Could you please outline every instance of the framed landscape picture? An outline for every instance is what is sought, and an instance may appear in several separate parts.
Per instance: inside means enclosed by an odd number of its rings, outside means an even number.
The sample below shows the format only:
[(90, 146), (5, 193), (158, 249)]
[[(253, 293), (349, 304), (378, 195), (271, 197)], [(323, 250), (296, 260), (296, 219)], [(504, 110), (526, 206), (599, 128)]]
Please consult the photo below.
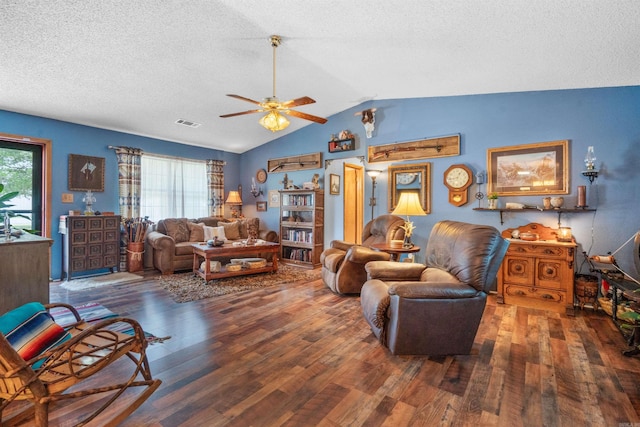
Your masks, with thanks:
[(569, 175), (568, 164), (568, 140), (555, 141), (487, 149), (488, 193), (496, 193), (500, 196), (544, 195), (557, 194), (568, 194), (568, 179)]
[(256, 208), (257, 212), (266, 212), (267, 210), (267, 202), (265, 201), (260, 201), (256, 202)]
[(81, 155), (69, 154), (68, 175), (68, 189), (74, 191), (86, 191), (88, 190), (100, 192), (104, 191), (105, 158)]

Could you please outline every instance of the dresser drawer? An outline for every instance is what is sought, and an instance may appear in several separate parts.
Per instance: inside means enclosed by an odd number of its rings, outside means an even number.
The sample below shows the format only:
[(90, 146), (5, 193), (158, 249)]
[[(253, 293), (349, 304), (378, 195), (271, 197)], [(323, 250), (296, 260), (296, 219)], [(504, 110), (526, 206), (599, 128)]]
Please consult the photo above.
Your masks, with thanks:
[(506, 303), (512, 303), (508, 300), (511, 298), (525, 298), (529, 300), (537, 300), (541, 302), (552, 304), (559, 304), (563, 306), (563, 308), (567, 301), (567, 295), (565, 291), (554, 289), (548, 289), (537, 287), (525, 286), (506, 283), (504, 286), (504, 297)]
[(509, 255), (554, 258), (564, 259), (571, 254), (568, 252), (574, 250), (571, 248), (560, 246), (555, 246), (539, 245), (534, 243), (520, 244), (514, 244), (512, 243), (506, 253)]

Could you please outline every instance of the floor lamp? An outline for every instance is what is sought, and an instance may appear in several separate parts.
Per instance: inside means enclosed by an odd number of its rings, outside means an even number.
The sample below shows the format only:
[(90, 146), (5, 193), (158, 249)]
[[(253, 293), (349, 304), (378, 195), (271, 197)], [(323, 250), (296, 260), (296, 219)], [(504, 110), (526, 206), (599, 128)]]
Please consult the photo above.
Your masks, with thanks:
[(380, 170), (366, 170), (366, 172), (372, 180), (372, 194), (369, 202), (369, 206), (371, 206), (371, 220), (373, 220), (374, 216), (374, 208), (376, 205), (377, 201), (375, 197), (376, 179), (382, 171)]

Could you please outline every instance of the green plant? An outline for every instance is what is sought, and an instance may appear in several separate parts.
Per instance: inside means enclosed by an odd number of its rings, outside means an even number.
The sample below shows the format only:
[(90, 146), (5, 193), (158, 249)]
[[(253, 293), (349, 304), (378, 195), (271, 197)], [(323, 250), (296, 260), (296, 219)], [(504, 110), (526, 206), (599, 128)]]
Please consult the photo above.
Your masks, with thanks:
[(488, 195), (488, 199), (498, 199), (498, 197), (499, 197), (497, 193), (493, 192)]
[(23, 218), (30, 219), (30, 218), (23, 215), (16, 214), (7, 208), (14, 206), (15, 205), (9, 203), (12, 199), (18, 196), (19, 192), (17, 191), (2, 194), (4, 190), (4, 184), (0, 183), (0, 213), (8, 213), (10, 217), (14, 217), (18, 216)]

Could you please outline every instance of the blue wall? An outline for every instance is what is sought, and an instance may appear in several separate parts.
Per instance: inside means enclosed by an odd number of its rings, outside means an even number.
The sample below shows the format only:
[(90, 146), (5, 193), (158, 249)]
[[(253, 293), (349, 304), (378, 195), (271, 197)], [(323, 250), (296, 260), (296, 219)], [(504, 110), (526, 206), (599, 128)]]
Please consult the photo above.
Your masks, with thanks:
[[(68, 190), (68, 154), (82, 154), (105, 158), (105, 192), (94, 192), (97, 200), (93, 210), (118, 212), (118, 186), (117, 165), (115, 152), (107, 146), (126, 146), (139, 148), (150, 153), (198, 159), (214, 159), (226, 161), (225, 174), (225, 188), (230, 189), (237, 187), (240, 156), (236, 154), (175, 143), (80, 125), (38, 117), (8, 112), (0, 110), (0, 132), (11, 134), (48, 139), (52, 141), (52, 218), (51, 237), (55, 240), (52, 248), (51, 275), (55, 280), (61, 275), (62, 239), (58, 232), (59, 216), (67, 214), (70, 209), (84, 210), (82, 199), (84, 192)], [(74, 203), (61, 203), (62, 193), (74, 193)]]
[[(447, 202), (447, 190), (443, 183), (443, 173), (452, 163), (465, 163), (475, 171), (486, 170), (486, 149), (496, 147), (568, 139), (570, 143), (570, 194), (564, 196), (566, 206), (576, 204), (578, 185), (587, 185), (587, 205), (598, 209), (596, 213), (571, 214), (563, 216), (563, 224), (571, 227), (580, 247), (593, 255), (615, 250), (640, 228), (640, 178), (638, 170), (640, 163), (640, 86), (626, 87), (497, 94), (449, 97), (371, 101), (330, 117), (325, 125), (313, 124), (293, 133), (239, 155), (20, 114), (0, 111), (0, 132), (50, 139), (53, 143), (53, 226), (52, 277), (59, 277), (61, 244), (58, 232), (57, 216), (82, 207), (82, 192), (75, 192), (75, 204), (61, 204), (61, 195), (67, 191), (67, 159), (70, 152), (106, 158), (105, 193), (97, 193), (96, 209), (117, 211), (117, 179), (115, 157), (109, 145), (138, 147), (148, 152), (190, 158), (208, 158), (226, 160), (225, 185), (227, 191), (242, 183), (245, 203), (243, 213), (248, 216), (259, 215), (269, 228), (278, 230), (278, 208), (256, 214), (254, 200), (266, 200), (268, 191), (282, 188), (283, 173), (270, 173), (266, 183), (261, 185), (265, 195), (255, 199), (248, 193), (257, 169), (266, 168), (268, 159), (308, 153), (323, 152), (323, 159), (333, 159), (332, 167), (342, 159), (366, 155), (367, 145), (379, 145), (454, 134), (461, 134), (461, 156), (419, 160), (432, 163), (431, 212), (429, 216), (412, 218), (418, 228), (413, 239), (419, 244), (425, 242), (434, 223), (444, 218), (492, 225), (501, 230), (535, 222), (557, 228), (557, 215), (532, 211), (505, 215), (505, 223), (501, 226), (498, 213), (472, 210), (479, 205), (473, 198), (477, 186), (470, 187), (470, 203), (458, 209)], [(342, 223), (336, 212), (341, 212), (342, 196), (330, 196), (326, 191), (325, 242), (342, 237)], [(330, 136), (345, 129), (356, 134), (356, 150), (343, 153), (327, 153)], [(592, 186), (580, 173), (584, 168), (583, 158), (589, 145), (594, 146), (601, 175)], [(353, 113), (376, 106), (376, 129), (371, 139), (366, 139), (360, 119)], [(376, 216), (387, 213), (387, 180), (385, 171), (378, 179)], [(287, 173), (297, 186), (310, 180), (314, 173), (325, 174), (324, 165), (318, 169)], [(624, 269), (635, 273), (630, 246), (626, 246), (617, 256)], [(542, 197), (503, 197), (500, 203), (515, 202), (539, 205)], [(370, 209), (367, 205), (371, 190), (371, 181), (366, 177), (365, 220), (370, 218)], [(385, 170), (394, 163), (374, 163), (371, 168)], [(584, 268), (578, 255), (578, 268)]]
[[(598, 212), (562, 215), (562, 225), (571, 227), (578, 243), (577, 268), (586, 271), (580, 251), (584, 250), (591, 254), (602, 254), (615, 250), (640, 228), (640, 171), (640, 86), (630, 87), (551, 91), (430, 98), (373, 101), (332, 116), (326, 125), (313, 124), (242, 155), (243, 185), (248, 185), (257, 168), (266, 168), (266, 159), (301, 153), (323, 152), (323, 158), (340, 160), (345, 157), (366, 156), (367, 146), (393, 143), (454, 134), (461, 134), (461, 156), (419, 160), (414, 162), (432, 162), (431, 212), (429, 216), (411, 218), (417, 226), (414, 242), (425, 242), (434, 223), (446, 219), (488, 224), (502, 230), (536, 222), (555, 228), (559, 219), (555, 214), (530, 211), (505, 215), (505, 223), (501, 224), (497, 213), (472, 210), (479, 205), (473, 196), (477, 190), (476, 184), (470, 188), (470, 203), (458, 208), (448, 204), (448, 192), (443, 183), (443, 173), (453, 163), (465, 163), (475, 171), (486, 170), (487, 148), (569, 139), (570, 194), (564, 195), (566, 207), (577, 203), (577, 185), (587, 185), (587, 204)], [(332, 239), (342, 237), (342, 222), (336, 217), (342, 210), (342, 197), (326, 195), (325, 245)], [(346, 128), (356, 134), (356, 150), (343, 153), (328, 153), (327, 146), (330, 136)], [(376, 216), (387, 213), (387, 183), (386, 168), (394, 163), (373, 163), (369, 168), (386, 170), (378, 179)], [(594, 145), (600, 176), (592, 186), (580, 173), (584, 168), (584, 157), (589, 145)], [(370, 107), (376, 107), (376, 129), (371, 139), (366, 139), (360, 120), (354, 113)], [(631, 246), (627, 246), (616, 255), (624, 269), (635, 274)], [(296, 185), (308, 180), (315, 172), (324, 176), (325, 170), (321, 169), (287, 173)], [(515, 202), (541, 206), (541, 197), (503, 197), (499, 203)], [(283, 173), (269, 174), (265, 190), (280, 189)], [(274, 230), (278, 227), (278, 209), (269, 209), (262, 217)], [(366, 177), (365, 220), (370, 218), (370, 209), (367, 205), (371, 190), (371, 181)]]

